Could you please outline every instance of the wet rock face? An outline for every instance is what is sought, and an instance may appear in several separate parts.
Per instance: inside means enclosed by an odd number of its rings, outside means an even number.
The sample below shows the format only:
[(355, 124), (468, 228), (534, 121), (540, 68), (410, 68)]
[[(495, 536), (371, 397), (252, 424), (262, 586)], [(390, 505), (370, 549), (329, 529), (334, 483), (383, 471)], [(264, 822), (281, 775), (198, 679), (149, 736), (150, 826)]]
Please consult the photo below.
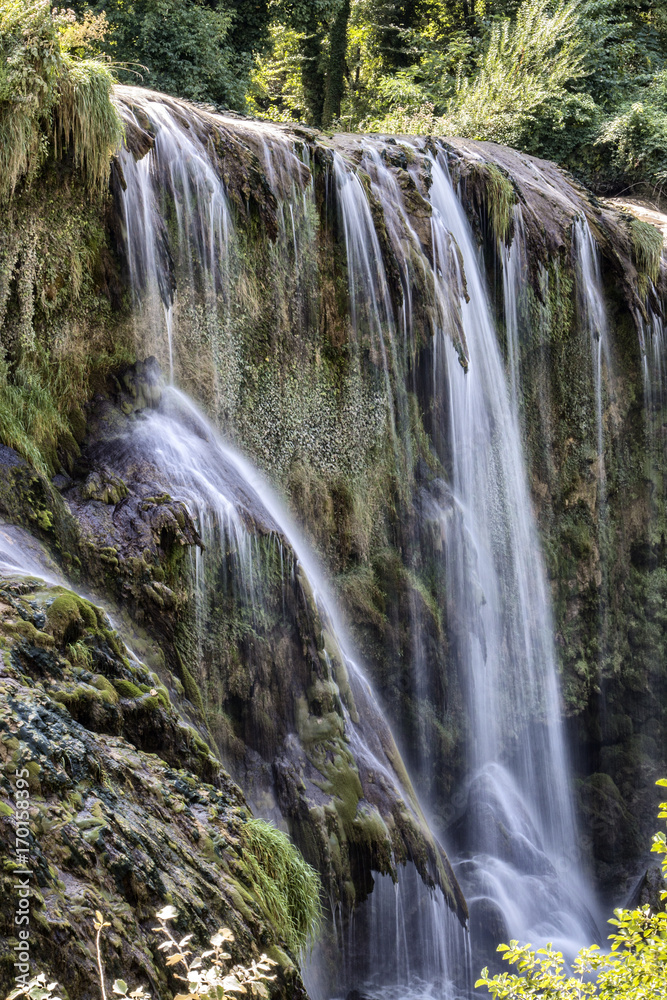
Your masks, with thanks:
[(179, 909), (178, 932), (193, 932), (200, 948), (222, 923), (235, 934), (234, 959), (247, 963), (267, 950), (280, 960), (277, 997), (306, 996), (293, 963), (279, 947), (281, 941), (248, 890), (241, 866), (243, 827), (249, 815), (241, 790), (231, 781), (196, 730), (179, 717), (157, 675), (131, 657), (101, 610), (66, 589), (6, 577), (0, 584), (0, 845), (10, 867), (5, 869), (0, 914), (0, 990), (8, 991), (14, 984), (13, 956), (15, 903), (11, 859), (15, 857), (15, 835), (12, 817), (17, 772), (28, 776), (30, 796), (31, 948), (36, 964), (61, 984), (63, 997), (84, 1000), (99, 995), (95, 955), (93, 919), (97, 909), (111, 922), (102, 945), (107, 976), (147, 987), (155, 998), (171, 998), (176, 987), (156, 949), (154, 912), (168, 902)]
[[(321, 617), (312, 589), (284, 538), (242, 478), (230, 468), (228, 481), (246, 531), (254, 533), (254, 589), (246, 594), (237, 582), (237, 557), (217, 537), (207, 543), (203, 597), (194, 590), (194, 556), (205, 549), (193, 508), (166, 491), (171, 487), (154, 453), (134, 447), (135, 432), (162, 404), (161, 376), (151, 361), (121, 372), (88, 406), (88, 432), (70, 475), (57, 477), (57, 489), (36, 477), (72, 541), (69, 562), (89, 584), (119, 603), (132, 616), (136, 647), (158, 672), (152, 675), (127, 659), (110, 629), (86, 602), (68, 592), (52, 591), (35, 647), (23, 652), (22, 667), (86, 732), (108, 738), (126, 740), (137, 754), (157, 754), (166, 767), (187, 768), (202, 781), (215, 782), (211, 755), (199, 736), (169, 707), (173, 700), (211, 742), (264, 814), (279, 809), (294, 839), (321, 873), (328, 894), (350, 909), (373, 888), (371, 870), (395, 873), (398, 866), (412, 860), (433, 890), (443, 893), (462, 921), (466, 908), (445, 854), (432, 836), (418, 805), (389, 728), (368, 693), (348, 676), (334, 630)], [(357, 726), (364, 741), (362, 753), (350, 746), (350, 726)], [(43, 536), (58, 546), (55, 528)], [(56, 650), (65, 649), (70, 661), (63, 663)]]
[[(486, 961), (489, 955), (495, 955), (500, 944), (507, 943), (509, 937), (506, 923), (502, 911), (496, 902), (486, 897), (480, 897), (471, 904), (470, 928), (471, 938), (475, 944), (475, 967)], [(495, 962), (493, 971), (502, 969), (499, 955)]]

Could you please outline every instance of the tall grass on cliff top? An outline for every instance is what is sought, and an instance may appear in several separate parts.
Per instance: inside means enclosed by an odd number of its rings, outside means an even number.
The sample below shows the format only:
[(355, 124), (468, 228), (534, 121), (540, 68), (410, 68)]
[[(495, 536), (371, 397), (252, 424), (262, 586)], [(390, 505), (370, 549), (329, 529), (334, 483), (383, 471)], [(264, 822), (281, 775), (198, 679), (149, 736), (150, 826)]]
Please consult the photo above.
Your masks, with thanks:
[(94, 43), (104, 33), (105, 19), (90, 17), (78, 23), (72, 13), (52, 10), (48, 0), (0, 0), (0, 202), (9, 200), (20, 182), (32, 180), (49, 155), (60, 157), (71, 149), (76, 167), (81, 170), (91, 193), (103, 192), (108, 180), (110, 157), (122, 139), (122, 125), (110, 97), (114, 80), (110, 67), (99, 59), (85, 57)]

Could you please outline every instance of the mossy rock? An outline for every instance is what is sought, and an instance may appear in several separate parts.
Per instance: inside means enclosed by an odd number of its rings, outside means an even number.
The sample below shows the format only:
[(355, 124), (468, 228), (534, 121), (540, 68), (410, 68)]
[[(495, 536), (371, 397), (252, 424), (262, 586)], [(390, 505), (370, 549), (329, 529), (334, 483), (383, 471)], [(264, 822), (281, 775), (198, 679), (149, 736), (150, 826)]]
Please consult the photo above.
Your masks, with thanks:
[(72, 592), (63, 590), (49, 605), (46, 612), (47, 626), (58, 645), (68, 645), (76, 642), (85, 634), (91, 632), (98, 632), (104, 628), (104, 616), (102, 612), (89, 602)]
[(114, 679), (112, 683), (115, 690), (122, 698), (137, 699), (141, 697), (144, 693), (138, 685), (125, 679)]

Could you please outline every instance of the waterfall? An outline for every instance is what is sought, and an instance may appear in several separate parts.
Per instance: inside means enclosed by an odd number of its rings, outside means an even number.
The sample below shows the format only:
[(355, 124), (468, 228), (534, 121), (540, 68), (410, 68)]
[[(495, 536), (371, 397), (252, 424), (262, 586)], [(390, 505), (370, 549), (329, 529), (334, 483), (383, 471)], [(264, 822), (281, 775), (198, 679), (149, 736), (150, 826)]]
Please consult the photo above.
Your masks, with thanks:
[[(505, 254), (504, 284), (509, 380), (506, 376), (471, 231), (448, 175), (444, 155), (433, 159), (430, 189), (432, 264), (427, 258), (422, 241), (408, 224), (401, 191), (380, 155), (373, 149), (361, 163), (371, 176), (375, 198), (384, 206), (404, 286), (409, 288), (415, 250), (432, 291), (429, 313), (433, 334), (430, 406), (437, 418), (432, 438), (451, 477), (440, 498), (430, 496), (424, 503), (426, 520), (436, 525), (445, 550), (441, 563), (456, 664), (467, 693), (471, 723), (464, 810), (449, 832), (460, 851), (459, 878), (466, 891), (479, 957), (510, 936), (534, 942), (552, 940), (572, 952), (596, 935), (594, 901), (583, 874), (563, 730), (548, 586), (530, 501), (518, 416), (518, 299), (527, 275), (520, 208), (515, 211), (515, 242)], [(358, 237), (352, 253), (355, 274), (371, 273), (378, 256), (377, 237)], [(416, 692), (425, 690), (428, 666), (415, 643)], [(342, 203), (350, 227), (359, 226), (360, 210), (348, 200)], [(385, 335), (395, 329), (391, 316), (384, 321)]]
[(8, 576), (33, 577), (54, 585), (65, 585), (65, 581), (57, 565), (40, 543), (25, 529), (6, 523), (0, 518), (0, 576)]
[(513, 212), (513, 238), (509, 245), (503, 243), (501, 250), (502, 259), (503, 293), (506, 336), (507, 367), (510, 378), (511, 400), (514, 406), (518, 409), (520, 385), (519, 316), (519, 305), (522, 291), (526, 286), (527, 251), (525, 243), (525, 232), (521, 205), (516, 205)]
[(608, 379), (611, 371), (611, 360), (607, 321), (598, 250), (586, 218), (582, 217), (575, 220), (573, 231), (573, 243), (578, 281), (578, 302), (583, 326), (589, 337), (593, 369), (596, 412), (596, 442), (599, 468), (598, 477), (598, 510), (602, 521), (606, 500), (606, 475), (604, 450), (603, 401), (603, 382), (605, 368)]
[[(375, 380), (371, 396), (349, 391), (360, 413), (369, 398), (388, 421), (397, 479), (414, 485), (409, 437), (413, 393), (420, 391), (429, 410), (431, 445), (444, 474), (421, 491), (417, 543), (426, 552), (437, 535), (440, 551), (429, 552), (439, 575), (454, 667), (466, 692), (469, 735), (459, 814), (445, 834), (458, 854), (457, 873), (469, 900), (475, 962), (488, 960), (495, 944), (511, 937), (543, 944), (547, 939), (570, 950), (594, 937), (593, 903), (583, 872), (572, 804), (547, 582), (531, 505), (519, 420), (519, 299), (528, 276), (521, 210), (515, 208), (513, 245), (503, 250), (507, 372), (504, 366), (472, 233), (448, 174), (445, 154), (417, 140), (411, 146), (346, 139), (326, 157), (325, 221), (335, 220), (345, 258), (351, 371), (369, 356)], [(245, 373), (235, 331), (248, 277), (234, 200), (220, 170), (218, 140), (206, 141), (196, 121), (187, 126), (177, 105), (125, 92), (125, 111), (139, 128), (149, 118), (155, 146), (141, 159), (122, 153), (124, 240), (136, 304), (138, 349), (157, 354), (175, 385), (194, 387), (226, 438), (179, 389), (168, 389), (158, 410), (143, 414), (109, 451), (122, 468), (132, 457), (153, 467), (156, 479), (191, 511), (204, 544), (192, 556), (201, 651), (207, 611), (221, 586), (232, 589), (251, 615), (262, 616), (266, 547), (279, 547), (283, 594), (296, 587), (311, 595), (323, 637), (321, 653), (330, 682), (337, 686), (345, 743), (361, 774), (382, 782), (420, 824), (425, 820), (319, 562), (300, 529), (254, 466), (226, 441), (254, 444), (252, 425), (234, 423)], [(468, 952), (442, 900), (426, 889), (410, 866), (399, 870), (398, 886), (377, 871), (369, 899), (341, 923), (338, 903), (331, 903), (346, 985), (361, 983), (371, 992), (397, 988), (401, 996), (441, 996), (451, 992), (457, 954), (467, 969)], [(316, 274), (315, 247), (321, 222), (315, 188), (315, 166), (307, 142), (299, 146), (273, 126), (201, 114), (261, 170), (275, 209), (275, 245), (267, 251), (275, 272), (266, 295), (276, 296), (280, 330), (267, 338), (269, 353), (296, 321), (321, 322), (305, 276)], [(582, 279), (581, 308), (595, 349), (599, 455), (602, 451), (602, 365), (608, 363), (599, 267), (590, 232), (576, 222), (575, 242)], [(424, 700), (435, 678), (413, 605), (409, 625), (414, 689)], [(266, 803), (271, 780), (266, 760), (250, 796)], [(373, 941), (369, 948), (354, 946), (355, 929)], [(268, 812), (281, 818), (275, 798)], [(423, 387), (416, 372), (428, 368)]]
[[(233, 232), (230, 209), (224, 185), (213, 165), (210, 152), (183, 119), (158, 100), (141, 101), (141, 121), (148, 117), (157, 125), (153, 152), (137, 161), (127, 149), (120, 151), (125, 189), (122, 199), (126, 253), (130, 282), (135, 298), (135, 331), (139, 346), (168, 364), (170, 379), (174, 379), (174, 312), (195, 307), (190, 293), (182, 303), (177, 301), (175, 269), (185, 269), (189, 280), (180, 284), (181, 293), (199, 291), (203, 296), (208, 313), (213, 314), (229, 300), (229, 265)], [(175, 229), (176, 239), (169, 239), (169, 225)], [(139, 125), (136, 110), (132, 119)], [(172, 257), (174, 247), (179, 253)]]
[[(129, 469), (140, 467), (152, 488), (168, 489), (172, 498), (185, 504), (197, 523), (201, 538), (194, 565), (199, 630), (203, 629), (206, 603), (219, 601), (221, 591), (230, 587), (236, 598), (260, 617), (265, 600), (261, 582), (266, 573), (261, 536), (279, 546), (283, 588), (296, 585), (312, 597), (319, 616), (329, 686), (335, 685), (345, 744), (357, 766), (370, 809), (382, 823), (378, 809), (388, 794), (419, 823), (426, 824), (373, 691), (360, 666), (322, 569), (283, 504), (252, 464), (224, 441), (186, 394), (168, 386), (158, 409), (148, 411), (98, 444), (99, 458), (121, 477), (127, 478)], [(424, 934), (409, 944), (414, 970), (419, 981), (438, 978), (442, 997), (453, 995), (452, 976), (465, 977), (465, 935), (443, 896), (426, 887), (411, 864), (400, 878), (400, 899), (406, 897), (419, 913)], [(404, 964), (388, 968), (380, 950), (371, 954), (353, 947), (343, 949), (344, 962), (339, 979), (345, 984), (371, 979), (384, 983), (406, 970)], [(251, 785), (244, 781), (251, 802), (259, 812), (267, 813), (266, 802), (274, 801), (270, 769), (264, 769)], [(369, 920), (395, 920), (396, 908), (385, 888), (372, 895)], [(309, 967), (313, 998), (319, 996), (314, 963)], [(284, 824), (279, 807), (270, 807), (268, 817)], [(392, 882), (391, 877), (377, 875), (378, 887)], [(216, 566), (226, 566), (226, 581), (221, 582)], [(289, 568), (283, 554), (291, 553), (295, 563)], [(296, 686), (291, 695), (298, 701)]]
[(465, 624), (456, 630), (457, 655), (467, 683), (473, 733), (467, 808), (459, 825), (460, 843), (468, 856), (460, 870), (472, 909), (491, 910), (489, 900), (499, 908), (509, 936), (524, 940), (553, 940), (570, 947), (590, 939), (592, 921), (585, 910), (589, 897), (581, 872), (569, 782), (569, 768), (560, 719), (560, 704), (550, 608), (544, 567), (532, 513), (517, 416), (512, 406), (478, 260), (469, 229), (442, 158), (434, 166), (431, 196), (434, 212), (432, 225), (436, 259), (445, 261), (452, 236), (460, 250), (467, 291), (460, 304), (469, 360), (468, 372), (463, 372), (449, 338), (439, 348), (444, 362), (433, 383), (445, 395), (452, 467), (451, 487), (457, 514), (445, 534), (447, 577), (456, 614)]

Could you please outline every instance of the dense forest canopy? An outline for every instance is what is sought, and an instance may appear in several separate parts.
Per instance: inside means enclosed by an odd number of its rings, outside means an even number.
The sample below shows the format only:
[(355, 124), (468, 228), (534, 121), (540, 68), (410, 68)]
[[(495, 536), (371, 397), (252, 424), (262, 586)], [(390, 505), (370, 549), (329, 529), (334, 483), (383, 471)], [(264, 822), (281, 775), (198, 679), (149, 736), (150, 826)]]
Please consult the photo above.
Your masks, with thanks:
[(74, 3), (77, 13), (105, 13), (110, 28), (100, 46), (112, 60), (120, 77), (170, 93), (281, 121), (296, 120), (331, 129), (447, 134), (495, 140), (559, 162), (605, 194), (630, 189), (659, 196), (667, 176), (667, 2), (663, 0), (386, 0), (103, 0), (95, 4)]

